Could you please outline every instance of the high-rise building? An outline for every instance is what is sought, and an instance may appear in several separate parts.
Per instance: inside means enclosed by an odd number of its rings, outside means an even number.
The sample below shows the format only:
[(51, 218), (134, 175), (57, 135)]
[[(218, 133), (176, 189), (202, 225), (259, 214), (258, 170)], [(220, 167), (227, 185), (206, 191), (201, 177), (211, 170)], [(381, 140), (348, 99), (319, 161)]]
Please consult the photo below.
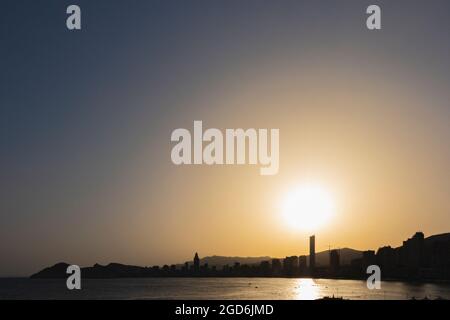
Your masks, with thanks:
[(286, 257), (283, 261), (283, 270), (286, 275), (293, 275), (297, 273), (298, 271), (298, 261), (299, 261), (297, 256), (288, 256), (290, 257)]
[(272, 259), (271, 266), (272, 264), (272, 271), (274, 275), (278, 275), (281, 271), (282, 267), (282, 264), (280, 260), (278, 259)]
[(311, 235), (313, 236), (310, 236), (310, 248), (309, 265), (310, 269), (312, 272), (315, 268), (315, 235)]
[(194, 257), (193, 262), (194, 271), (198, 271), (200, 266), (200, 260), (197, 252), (196, 252)]
[(270, 263), (270, 261), (261, 261), (260, 264), (260, 269), (263, 275), (269, 275), (271, 270)]
[(424, 242), (424, 234), (421, 232), (416, 232), (413, 237), (405, 241), (403, 241), (403, 245), (400, 250), (400, 265), (408, 269), (415, 270), (419, 269), (423, 265)]
[(307, 267), (307, 257), (304, 255), (303, 255), (299, 257), (299, 266), (300, 272), (302, 272), (306, 271)]
[(368, 266), (377, 264), (376, 263), (376, 259), (375, 252), (374, 250), (367, 250), (362, 252), (362, 268), (363, 272), (366, 272)]

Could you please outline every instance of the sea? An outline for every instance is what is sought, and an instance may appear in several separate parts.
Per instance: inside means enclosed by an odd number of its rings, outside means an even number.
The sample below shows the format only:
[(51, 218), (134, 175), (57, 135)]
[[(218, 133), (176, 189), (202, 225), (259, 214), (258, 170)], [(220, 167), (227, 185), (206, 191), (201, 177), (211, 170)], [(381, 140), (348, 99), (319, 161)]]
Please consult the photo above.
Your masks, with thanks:
[(421, 299), (450, 299), (450, 284), (420, 283), (410, 283), (394, 281), (382, 281), (380, 289), (369, 290), (365, 281), (355, 280), (316, 279), (306, 278), (132, 278), (110, 279), (82, 279), (80, 290), (67, 290), (65, 279), (0, 278), (0, 299), (115, 299), (119, 300), (170, 299), (193, 300), (193, 299), (268, 300), (278, 299), (285, 300), (313, 300), (328, 297), (340, 297), (353, 300), (398, 300)]

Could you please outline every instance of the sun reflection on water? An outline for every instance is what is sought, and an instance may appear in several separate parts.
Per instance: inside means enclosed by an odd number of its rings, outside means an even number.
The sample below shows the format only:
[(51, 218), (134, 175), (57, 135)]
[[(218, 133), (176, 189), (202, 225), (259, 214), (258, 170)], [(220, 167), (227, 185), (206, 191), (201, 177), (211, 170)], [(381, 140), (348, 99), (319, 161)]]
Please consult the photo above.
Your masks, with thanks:
[(315, 300), (321, 298), (319, 286), (317, 285), (313, 279), (309, 278), (304, 278), (306, 279), (298, 279), (298, 281), (295, 288), (295, 299), (300, 300)]

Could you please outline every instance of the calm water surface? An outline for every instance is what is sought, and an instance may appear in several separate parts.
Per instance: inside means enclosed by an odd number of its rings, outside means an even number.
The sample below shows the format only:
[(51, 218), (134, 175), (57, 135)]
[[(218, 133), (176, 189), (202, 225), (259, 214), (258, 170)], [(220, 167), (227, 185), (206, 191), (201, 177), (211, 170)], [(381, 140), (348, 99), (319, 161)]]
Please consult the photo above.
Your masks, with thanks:
[(409, 299), (413, 297), (420, 298), (428, 297), (433, 299), (439, 297), (450, 299), (450, 285), (434, 284), (415, 284), (399, 282), (382, 282), (381, 290), (368, 290), (365, 281), (352, 280), (271, 278), (154, 278), (132, 279), (88, 279), (82, 280), (82, 289), (70, 291), (66, 289), (65, 280), (30, 279), (22, 278), (5, 278), (0, 280), (0, 299), (251, 299), (297, 299), (301, 300), (316, 299), (326, 296), (341, 296), (348, 299)]

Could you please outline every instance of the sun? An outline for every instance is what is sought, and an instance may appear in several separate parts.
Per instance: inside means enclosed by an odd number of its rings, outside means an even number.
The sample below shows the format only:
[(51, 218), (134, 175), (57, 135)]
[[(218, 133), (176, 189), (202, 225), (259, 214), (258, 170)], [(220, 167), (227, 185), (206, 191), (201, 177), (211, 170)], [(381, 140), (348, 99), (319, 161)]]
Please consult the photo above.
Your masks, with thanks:
[(287, 194), (282, 204), (282, 213), (285, 223), (292, 229), (313, 232), (330, 222), (335, 213), (335, 206), (333, 197), (326, 189), (319, 185), (314, 185), (300, 185)]

